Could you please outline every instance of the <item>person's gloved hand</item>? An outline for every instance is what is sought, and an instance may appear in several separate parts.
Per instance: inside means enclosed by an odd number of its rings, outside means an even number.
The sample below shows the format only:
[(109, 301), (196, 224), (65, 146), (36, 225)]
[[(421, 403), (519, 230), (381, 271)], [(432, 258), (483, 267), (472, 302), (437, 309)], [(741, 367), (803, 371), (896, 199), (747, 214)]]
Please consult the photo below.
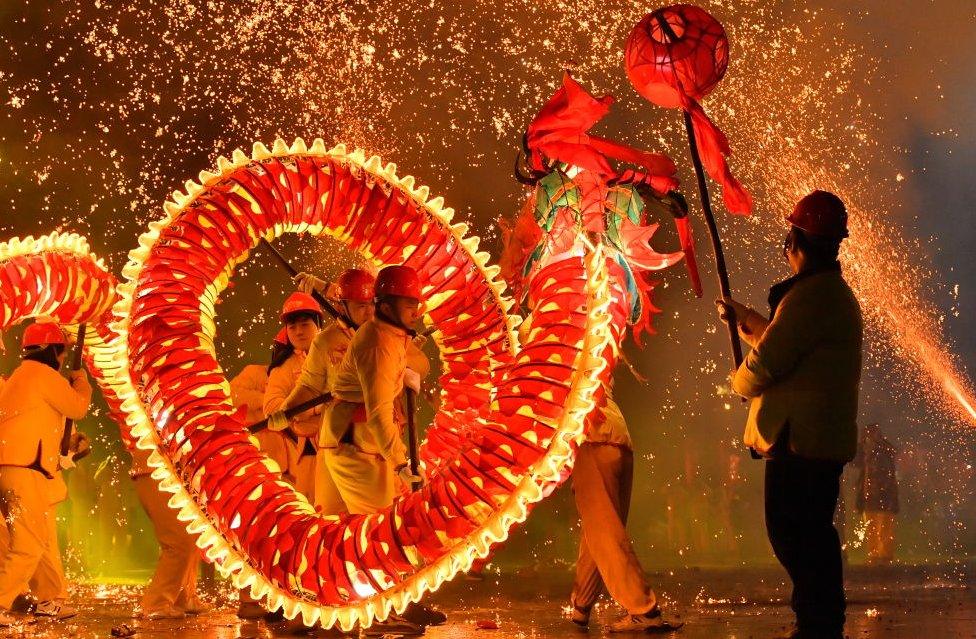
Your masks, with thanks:
[(415, 392), (419, 393), (421, 385), (421, 377), (419, 373), (409, 368), (406, 368), (404, 374), (404, 385)]
[(81, 432), (76, 432), (71, 435), (69, 443), (69, 453), (72, 460), (83, 458), (89, 454), (91, 449), (91, 445), (89, 437), (85, 434)]
[(275, 432), (282, 432), (289, 428), (290, 424), (289, 418), (285, 415), (284, 411), (277, 411), (268, 416), (268, 429)]
[(731, 298), (725, 299), (716, 299), (715, 302), (721, 321), (729, 322), (729, 308), (733, 312), (738, 323), (743, 323), (748, 315), (751, 311), (748, 307), (738, 302)]
[(397, 468), (397, 475), (404, 486), (411, 488), (422, 486), (424, 482), (423, 476), (413, 474), (408, 463), (404, 463)]
[(67, 455), (59, 455), (59, 466), (61, 470), (65, 470), (76, 467), (76, 465), (72, 458), (71, 454)]
[(76, 387), (79, 385), (85, 386), (90, 385), (88, 381), (86, 372), (82, 369), (69, 371), (67, 377), (72, 387)]
[(328, 285), (326, 281), (311, 274), (304, 272), (300, 272), (292, 278), (298, 290), (309, 295), (314, 290), (324, 294)]

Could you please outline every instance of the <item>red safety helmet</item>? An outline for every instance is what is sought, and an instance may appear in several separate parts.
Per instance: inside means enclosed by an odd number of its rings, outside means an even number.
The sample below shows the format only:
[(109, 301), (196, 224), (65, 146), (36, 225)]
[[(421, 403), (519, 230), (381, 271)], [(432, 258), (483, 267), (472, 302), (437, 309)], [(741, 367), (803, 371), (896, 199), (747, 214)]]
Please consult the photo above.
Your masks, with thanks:
[(289, 341), (287, 333), (287, 327), (282, 327), (275, 337), (274, 340), (275, 343), (281, 345), (288, 345)]
[(848, 217), (845, 205), (841, 199), (832, 193), (820, 190), (815, 190), (801, 199), (796, 205), (793, 212), (787, 219), (791, 224), (812, 236), (833, 239), (842, 239), (848, 237), (847, 221)]
[(338, 296), (340, 300), (358, 302), (371, 302), (374, 298), (374, 291), (376, 278), (369, 273), (361, 269), (354, 268), (345, 270), (340, 276), (338, 280)]
[(377, 299), (389, 296), (397, 296), (415, 299), (422, 302), (421, 287), (419, 277), (416, 271), (411, 267), (403, 265), (394, 265), (383, 268), (378, 275), (375, 286), (375, 295)]
[(281, 321), (285, 322), (287, 317), (292, 314), (304, 312), (313, 314), (317, 316), (321, 319), (323, 315), (322, 309), (316, 300), (309, 294), (301, 292), (293, 292), (286, 300), (283, 305), (280, 317)]
[(67, 345), (67, 340), (64, 333), (56, 323), (50, 322), (35, 322), (25, 328), (22, 338), (22, 348), (36, 347), (54, 344)]

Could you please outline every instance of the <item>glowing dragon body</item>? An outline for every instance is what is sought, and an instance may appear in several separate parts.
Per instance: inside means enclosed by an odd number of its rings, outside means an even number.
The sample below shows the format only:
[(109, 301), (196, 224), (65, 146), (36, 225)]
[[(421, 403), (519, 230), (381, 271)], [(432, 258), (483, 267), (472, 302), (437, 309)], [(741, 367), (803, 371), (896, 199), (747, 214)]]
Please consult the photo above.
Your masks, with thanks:
[[(238, 151), (164, 205), (165, 218), (150, 224), (122, 273), (126, 279), (113, 295), (113, 280), (79, 237), (15, 240), (0, 246), (3, 328), (36, 315), (51, 315), (64, 324), (89, 323), (86, 358), (126, 436), (151, 453), (152, 474), (208, 557), (238, 586), (309, 625), (365, 626), (403, 609), (479, 558), (567, 475), (586, 420), (606, 380), (629, 316), (620, 262), (602, 243), (582, 239), (570, 250), (538, 261), (526, 290), (534, 315), (522, 346), (515, 332), (519, 322), (497, 273), (463, 223), (451, 225), (452, 211), (409, 178), (397, 178), (395, 167), (339, 147), (327, 150), (319, 140), (309, 148), (299, 139), (290, 147), (279, 140), (271, 150), (257, 143), (251, 158)], [(259, 451), (230, 402), (228, 385), (214, 354), (214, 307), (234, 270), (262, 238), (272, 239), (286, 232), (329, 235), (379, 265), (403, 262), (417, 269), (426, 285), (427, 317), (442, 358), (441, 406), (420, 452), (431, 469), (424, 489), (399, 498), (389, 510), (374, 515), (322, 517), (282, 479), (276, 465)]]

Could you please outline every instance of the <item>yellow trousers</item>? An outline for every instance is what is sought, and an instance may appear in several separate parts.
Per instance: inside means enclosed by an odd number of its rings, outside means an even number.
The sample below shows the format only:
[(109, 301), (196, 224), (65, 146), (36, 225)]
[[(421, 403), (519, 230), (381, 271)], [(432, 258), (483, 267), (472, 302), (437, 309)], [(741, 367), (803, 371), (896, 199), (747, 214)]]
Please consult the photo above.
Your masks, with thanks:
[(395, 494), (393, 467), (388, 461), (377, 455), (363, 452), (349, 444), (341, 444), (335, 448), (321, 449), (320, 453), (324, 458), (328, 478), (332, 480), (344, 510), (351, 514), (367, 514), (374, 513), (391, 505)]
[(319, 449), (315, 458), (314, 487), (314, 499), (313, 504), (320, 513), (326, 515), (337, 515), (347, 512), (345, 504), (340, 495), (337, 487), (328, 468), (328, 461), (324, 449)]
[(585, 443), (580, 446), (572, 476), (572, 486), (581, 522), (582, 532), (571, 601), (577, 608), (588, 609), (595, 604), (605, 585), (611, 597), (630, 614), (635, 615), (649, 612), (656, 604), (656, 596), (648, 583), (625, 528), (630, 503), (633, 477), (633, 452), (625, 447), (599, 443)]
[(148, 475), (135, 477), (134, 482), (138, 496), (153, 525), (160, 548), (160, 554), (153, 577), (144, 591), (141, 603), (142, 611), (146, 613), (164, 609), (172, 606), (185, 607), (196, 603), (196, 588), (199, 554), (193, 538), (186, 531), (185, 524), (177, 519), (177, 511), (166, 505), (171, 494), (160, 492), (157, 482)]
[(296, 490), (312, 502), (314, 498), (316, 478), (316, 466), (315, 455), (302, 455), (306, 438), (299, 438), (298, 444), (281, 432), (271, 431), (266, 429), (255, 435), (262, 451), (277, 463), (281, 470), (283, 478), (294, 486)]
[[(47, 601), (68, 598), (67, 585), (60, 553), (57, 531), (56, 504), (52, 504), (47, 521), (48, 546), (29, 581), (29, 588), (34, 597), (39, 601)], [(0, 557), (5, 557), (9, 551), (10, 545), (10, 534), (6, 525), (0, 525)]]
[(895, 513), (882, 511), (864, 511), (863, 516), (866, 526), (866, 541), (869, 563), (889, 563), (894, 559), (895, 545)]
[(9, 535), (8, 551), (0, 560), (0, 609), (8, 610), (16, 597), (27, 591), (30, 582), (45, 556), (49, 551), (53, 516), (48, 479), (37, 471), (8, 466), (0, 466), (0, 507)]

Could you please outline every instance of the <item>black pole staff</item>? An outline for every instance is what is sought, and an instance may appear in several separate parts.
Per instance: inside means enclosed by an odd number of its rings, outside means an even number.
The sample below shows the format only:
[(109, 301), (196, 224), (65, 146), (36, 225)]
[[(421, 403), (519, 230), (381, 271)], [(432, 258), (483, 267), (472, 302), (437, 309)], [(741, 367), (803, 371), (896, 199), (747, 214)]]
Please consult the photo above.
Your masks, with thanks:
[[(686, 133), (689, 141), (690, 152), (697, 179), (699, 194), (713, 249), (722, 299), (731, 299), (732, 295), (726, 263), (717, 225), (712, 211), (706, 178), (699, 153), (691, 113), (683, 109)], [(743, 360), (735, 313), (731, 306), (726, 305), (726, 315), (734, 368), (738, 369)], [(671, 42), (676, 42), (679, 38), (665, 18), (661, 14), (657, 14), (656, 19), (662, 31)], [(682, 90), (679, 83), (678, 89)]]
[[(86, 330), (86, 325), (83, 323), (78, 326), (77, 339), (73, 349), (69, 366), (69, 370), (73, 372), (80, 371), (82, 364), (82, 353), (84, 345)], [(73, 426), (73, 420), (69, 418), (65, 420), (65, 425), (60, 444), (60, 453), (63, 457), (69, 454), (70, 442)]]
[[(358, 329), (358, 325), (354, 322), (344, 313), (339, 310), (320, 293), (313, 288), (311, 294), (316, 301), (334, 318), (340, 319), (349, 327), (353, 330)], [(261, 245), (268, 249), (280, 264), (290, 275), (293, 279), (299, 273), (278, 250), (265, 239), (261, 237), (260, 241)], [(421, 332), (424, 336), (428, 336), (433, 333), (437, 328), (431, 326), (428, 330)], [(417, 331), (411, 331), (415, 336)]]
[[(284, 415), (289, 419), (303, 412), (322, 404), (326, 403), (332, 399), (332, 394), (327, 392), (299, 404), (284, 411)], [(269, 419), (265, 419), (246, 426), (251, 433), (261, 432), (266, 429), (269, 423)]]
[[(414, 420), (416, 408), (416, 402), (414, 390), (407, 386), (405, 396), (408, 432), (408, 442), (410, 458), (410, 467), (412, 475), (419, 476), (419, 467), (418, 438)], [(416, 483), (411, 487), (416, 491)]]
[[(685, 126), (690, 146), (691, 155), (697, 178), (701, 202), (713, 249), (721, 294), (723, 299), (732, 299), (732, 295), (727, 267), (717, 225), (711, 207), (709, 194), (705, 175), (697, 147), (696, 138), (692, 123), (692, 115), (685, 110), (684, 115)], [(734, 309), (730, 305), (726, 305), (727, 325), (732, 353), (734, 368), (738, 369), (743, 360), (742, 350), (737, 327), (737, 322)]]
[[(311, 295), (322, 307), (327, 312), (334, 318), (340, 319), (348, 326), (354, 330), (359, 327), (347, 316), (330, 303), (327, 298), (312, 287)], [(269, 251), (289, 274), (293, 278), (300, 274), (277, 249), (262, 237), (260, 240), (261, 245)]]

